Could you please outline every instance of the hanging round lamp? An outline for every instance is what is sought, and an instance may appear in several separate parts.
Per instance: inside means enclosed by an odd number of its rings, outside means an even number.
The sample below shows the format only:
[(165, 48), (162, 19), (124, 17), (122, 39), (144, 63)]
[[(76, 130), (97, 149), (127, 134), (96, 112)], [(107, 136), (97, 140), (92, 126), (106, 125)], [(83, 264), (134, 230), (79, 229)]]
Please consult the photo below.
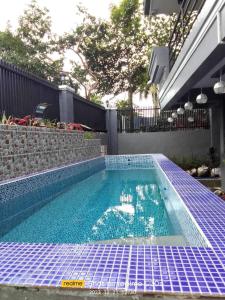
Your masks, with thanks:
[(176, 119), (178, 116), (176, 112), (173, 112), (172, 115), (171, 115), (173, 119)]
[(191, 102), (188, 100), (189, 101), (184, 104), (184, 108), (185, 110), (189, 110), (189, 111), (193, 109), (193, 105), (192, 102)]
[(183, 115), (184, 113), (184, 109), (181, 107), (180, 106), (177, 110), (177, 114), (179, 115)]
[(201, 88), (201, 92), (196, 98), (196, 102), (199, 104), (206, 104), (208, 100), (208, 98), (206, 94), (202, 93), (202, 89)]
[(220, 72), (220, 81), (216, 82), (213, 88), (215, 93), (216, 94), (224, 94), (225, 92), (225, 82), (223, 81), (222, 80), (222, 69)]
[(193, 123), (194, 122), (194, 118), (191, 116), (188, 117), (188, 122)]

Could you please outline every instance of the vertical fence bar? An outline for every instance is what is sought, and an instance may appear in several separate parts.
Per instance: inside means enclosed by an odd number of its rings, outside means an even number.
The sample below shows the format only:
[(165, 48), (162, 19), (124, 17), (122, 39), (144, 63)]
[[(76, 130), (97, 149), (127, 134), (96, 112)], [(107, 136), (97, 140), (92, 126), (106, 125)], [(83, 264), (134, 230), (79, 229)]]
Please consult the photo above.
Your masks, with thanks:
[(58, 87), (49, 82), (22, 70), (23, 69), (18, 68), (13, 65), (0, 60), (0, 114), (5, 112), (7, 116), (23, 117), (23, 116), (34, 113), (36, 106), (42, 102), (47, 102), (49, 105), (50, 103), (48, 115), (46, 117), (50, 119), (55, 119), (59, 120), (59, 100), (58, 98), (59, 94)]
[[(208, 109), (195, 109), (191, 111), (187, 111), (182, 115), (180, 115), (171, 123), (168, 122), (168, 118), (171, 117), (172, 113), (177, 111), (162, 111), (158, 108), (134, 108), (132, 111), (129, 109), (118, 110), (117, 119), (118, 117), (118, 132), (141, 132), (162, 131), (179, 130), (183, 130), (199, 128), (208, 129), (210, 128), (209, 119), (209, 114)], [(130, 117), (133, 113), (133, 127), (130, 125), (131, 121)], [(193, 123), (190, 118), (188, 121), (189, 116), (193, 118)]]
[[(74, 122), (76, 123), (80, 123), (88, 126), (94, 130), (97, 131), (106, 131), (106, 112), (105, 108), (81, 97), (81, 96), (74, 94), (73, 98), (74, 106), (73, 104), (74, 110), (73, 112), (74, 116)], [(116, 127), (120, 127), (120, 125), (119, 125), (122, 121), (121, 116), (121, 112), (119, 112), (118, 114), (117, 121), (118, 119)]]

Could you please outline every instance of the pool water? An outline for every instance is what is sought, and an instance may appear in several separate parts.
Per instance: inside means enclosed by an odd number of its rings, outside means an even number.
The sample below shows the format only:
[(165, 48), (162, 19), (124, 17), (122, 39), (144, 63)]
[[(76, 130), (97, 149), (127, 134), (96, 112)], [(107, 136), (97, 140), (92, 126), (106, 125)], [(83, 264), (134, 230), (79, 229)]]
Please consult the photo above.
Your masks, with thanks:
[(63, 243), (82, 243), (129, 238), (148, 237), (158, 237), (175, 236), (181, 234), (178, 228), (174, 226), (166, 209), (162, 193), (162, 189), (159, 185), (155, 169), (131, 169), (129, 170), (103, 170), (69, 187), (47, 204), (12, 229), (0, 239), (0, 241), (26, 242)]

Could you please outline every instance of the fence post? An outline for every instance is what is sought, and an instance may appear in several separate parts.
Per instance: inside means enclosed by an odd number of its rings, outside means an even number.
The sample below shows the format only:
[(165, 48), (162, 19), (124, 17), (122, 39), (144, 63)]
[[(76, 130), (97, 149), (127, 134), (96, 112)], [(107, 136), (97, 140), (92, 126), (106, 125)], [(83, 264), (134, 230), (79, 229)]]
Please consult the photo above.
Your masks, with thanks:
[[(224, 144), (225, 140), (224, 136), (225, 122), (224, 114), (225, 112), (225, 106), (223, 102), (220, 102), (219, 118), (220, 122), (219, 126), (220, 142), (220, 160), (221, 178), (221, 185), (224, 190), (225, 188), (225, 148)], [(215, 117), (218, 118), (218, 116)]]
[(60, 91), (59, 94), (59, 99), (60, 117), (60, 121), (63, 122), (68, 122), (66, 123), (74, 122), (74, 102), (73, 98), (75, 91), (74, 89), (70, 87), (65, 85), (58, 86)]
[(222, 110), (221, 106), (216, 106), (209, 108), (209, 113), (210, 131), (210, 138), (211, 136), (210, 146), (216, 148), (217, 151), (220, 152), (220, 133), (218, 129), (219, 127), (220, 129), (220, 120), (221, 116), (220, 115), (220, 111)]
[(108, 109), (106, 112), (106, 124), (108, 139), (108, 154), (118, 154), (118, 141), (117, 122), (117, 110), (113, 109)]

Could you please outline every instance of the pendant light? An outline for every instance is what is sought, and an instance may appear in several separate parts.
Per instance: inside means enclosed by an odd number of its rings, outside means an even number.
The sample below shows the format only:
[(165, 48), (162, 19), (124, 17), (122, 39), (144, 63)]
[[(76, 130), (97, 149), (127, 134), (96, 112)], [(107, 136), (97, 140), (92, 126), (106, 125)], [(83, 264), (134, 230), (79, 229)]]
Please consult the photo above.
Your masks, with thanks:
[(213, 87), (215, 94), (224, 94), (225, 92), (225, 82), (223, 81), (222, 80), (222, 69), (220, 72), (220, 81), (215, 83), (214, 87)]
[(199, 104), (206, 104), (208, 99), (207, 95), (203, 93), (202, 94), (202, 90), (201, 88), (201, 92), (196, 98), (196, 102)]
[(172, 117), (170, 117), (166, 120), (170, 123), (172, 123), (174, 121)]
[(171, 115), (173, 119), (176, 119), (178, 116), (176, 112), (173, 112), (172, 115)]
[(184, 109), (181, 107), (177, 109), (177, 114), (179, 115), (183, 115), (184, 113)]
[(193, 103), (191, 102), (190, 101), (188, 96), (188, 103), (187, 101), (184, 105), (184, 109), (190, 111), (193, 109)]
[(194, 118), (191, 116), (188, 117), (188, 122), (192, 123), (193, 121), (194, 123)]

